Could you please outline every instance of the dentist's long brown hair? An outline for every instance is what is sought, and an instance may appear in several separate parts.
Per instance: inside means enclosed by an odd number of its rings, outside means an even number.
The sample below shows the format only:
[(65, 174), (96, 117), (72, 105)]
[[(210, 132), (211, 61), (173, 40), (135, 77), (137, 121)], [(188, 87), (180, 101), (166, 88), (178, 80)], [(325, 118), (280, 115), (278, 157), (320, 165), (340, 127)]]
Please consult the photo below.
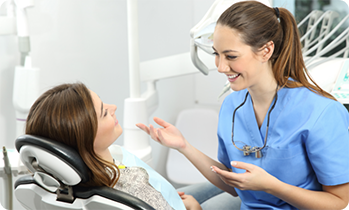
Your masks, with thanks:
[(120, 174), (116, 165), (108, 162), (100, 158), (94, 151), (93, 146), (97, 131), (98, 122), (92, 98), (88, 89), (83, 83), (74, 83), (72, 84), (63, 84), (55, 87), (42, 94), (35, 102), (31, 108), (27, 118), (26, 129), (26, 134), (36, 135), (48, 138), (65, 144), (77, 150), (85, 163), (91, 171), (89, 182), (82, 184), (86, 186), (106, 186), (113, 187), (119, 179)]
[[(287, 87), (291, 88), (300, 87), (305, 87), (318, 94), (334, 100), (336, 100), (333, 96), (320, 88), (311, 78), (308, 74), (303, 58), (301, 49), (302, 47), (296, 21), (291, 13), (287, 9), (281, 8), (275, 9), (267, 6), (257, 1), (244, 1), (235, 3), (222, 14), (216, 23), (223, 26), (227, 26), (238, 31), (240, 33), (244, 43), (252, 47), (255, 53), (259, 51), (262, 47), (270, 41), (274, 41), (274, 51), (270, 60), (272, 64), (273, 73), (278, 85), (281, 87)], [(311, 80), (312, 84), (308, 81), (307, 76)], [(294, 81), (288, 79), (292, 78)]]

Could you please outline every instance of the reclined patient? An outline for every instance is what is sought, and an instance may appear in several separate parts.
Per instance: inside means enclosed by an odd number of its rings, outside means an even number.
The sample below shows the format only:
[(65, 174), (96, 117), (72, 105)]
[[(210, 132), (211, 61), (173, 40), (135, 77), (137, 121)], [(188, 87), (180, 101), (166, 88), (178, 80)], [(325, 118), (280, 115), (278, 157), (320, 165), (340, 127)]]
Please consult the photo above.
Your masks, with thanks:
[(90, 90), (83, 83), (74, 83), (72, 84), (62, 84), (51, 89), (42, 94), (35, 102), (31, 108), (27, 119), (26, 130), (26, 134), (41, 136), (63, 143), (77, 150), (83, 160), (91, 172), (89, 181), (83, 184), (85, 186), (108, 186), (130, 194), (142, 200), (151, 206), (156, 209), (202, 209), (193, 197), (188, 195), (183, 195), (179, 196), (173, 186), (154, 170), (135, 156), (124, 149), (116, 145), (111, 146), (116, 139), (122, 134), (122, 129), (115, 116), (116, 106), (103, 103), (96, 93)]

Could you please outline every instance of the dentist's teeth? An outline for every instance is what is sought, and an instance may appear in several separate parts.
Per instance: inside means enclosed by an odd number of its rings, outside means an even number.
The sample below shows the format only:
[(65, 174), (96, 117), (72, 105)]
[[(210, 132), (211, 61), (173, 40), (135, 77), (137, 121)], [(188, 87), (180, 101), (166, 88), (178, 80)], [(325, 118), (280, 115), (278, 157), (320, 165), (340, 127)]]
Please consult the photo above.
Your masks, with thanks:
[(228, 78), (231, 79), (235, 78), (240, 74), (235, 74), (237, 75), (228, 75)]

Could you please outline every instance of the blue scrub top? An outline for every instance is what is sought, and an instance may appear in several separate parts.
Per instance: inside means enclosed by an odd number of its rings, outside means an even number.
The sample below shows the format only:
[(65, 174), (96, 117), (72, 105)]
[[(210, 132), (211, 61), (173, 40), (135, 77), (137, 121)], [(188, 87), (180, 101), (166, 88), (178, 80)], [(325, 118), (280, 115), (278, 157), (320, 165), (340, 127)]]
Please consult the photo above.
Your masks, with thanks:
[[(219, 147), (218, 152), (218, 159), (228, 168), (232, 168), (233, 172), (244, 174), (245, 170), (233, 168), (230, 164), (231, 161), (240, 161), (253, 164), (260, 167), (283, 182), (306, 189), (318, 191), (322, 190), (322, 185), (337, 185), (349, 182), (349, 117), (348, 112), (342, 104), (314, 93), (306, 88), (283, 88), (278, 91), (278, 99), (275, 106), (270, 115), (269, 129), (266, 147), (262, 150), (263, 158), (255, 158), (254, 153), (248, 156), (244, 156), (242, 151), (237, 150), (232, 143), (231, 136), (233, 111), (244, 101), (247, 89), (231, 93), (225, 99), (220, 110), (218, 128)], [(266, 132), (267, 114), (260, 129), (258, 127), (251, 98), (248, 96), (246, 103), (236, 111), (234, 125), (234, 141), (241, 149), (244, 144), (261, 147), (263, 146)], [(296, 209), (273, 195), (260, 191), (243, 191), (235, 189), (242, 201), (241, 209)]]

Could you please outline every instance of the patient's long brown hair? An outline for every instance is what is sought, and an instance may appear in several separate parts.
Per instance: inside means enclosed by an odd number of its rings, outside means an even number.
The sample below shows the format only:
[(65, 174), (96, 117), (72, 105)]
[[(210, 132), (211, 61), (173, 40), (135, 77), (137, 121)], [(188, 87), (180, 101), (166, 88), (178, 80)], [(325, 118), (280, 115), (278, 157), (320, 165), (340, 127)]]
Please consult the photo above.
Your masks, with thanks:
[(85, 163), (91, 171), (89, 182), (84, 183), (85, 186), (108, 186), (113, 187), (119, 179), (120, 174), (116, 165), (108, 162), (100, 158), (95, 152), (93, 146), (97, 131), (98, 125), (97, 115), (94, 106), (92, 98), (88, 89), (83, 83), (75, 83), (71, 84), (63, 84), (55, 87), (47, 91), (40, 96), (31, 107), (27, 120), (26, 127), (26, 134), (36, 135), (48, 138), (65, 144), (77, 150)]
[[(274, 52), (271, 58), (273, 74), (279, 86), (292, 88), (299, 87), (305, 87), (318, 94), (326, 97), (335, 100), (333, 96), (320, 88), (312, 79), (309, 75), (306, 69), (301, 50), (302, 48), (297, 24), (292, 14), (287, 9), (281, 8), (275, 9), (267, 6), (257, 1), (243, 1), (234, 4), (223, 13), (218, 20), (217, 23), (223, 26), (227, 26), (238, 31), (243, 36), (241, 36), (244, 43), (252, 47), (253, 51), (257, 52), (266, 44), (270, 41), (274, 41)], [(312, 84), (308, 81), (307, 77), (311, 80)], [(290, 77), (294, 80), (289, 80)]]

